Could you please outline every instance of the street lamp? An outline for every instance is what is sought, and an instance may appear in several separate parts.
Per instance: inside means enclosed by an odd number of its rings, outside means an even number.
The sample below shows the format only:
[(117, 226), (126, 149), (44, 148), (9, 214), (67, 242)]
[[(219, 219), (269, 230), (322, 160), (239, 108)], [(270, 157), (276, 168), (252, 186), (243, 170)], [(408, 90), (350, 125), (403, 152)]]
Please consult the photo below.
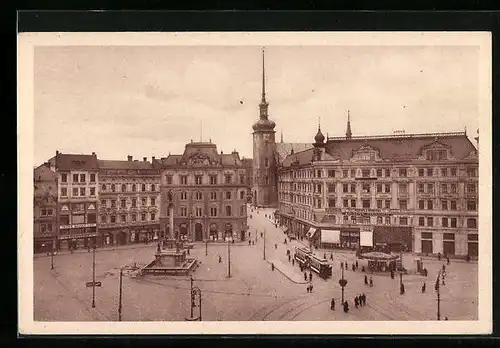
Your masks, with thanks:
[(92, 303), (92, 308), (95, 308), (95, 257), (96, 245), (94, 241), (93, 248), (93, 282), (92, 286), (93, 290)]
[(52, 245), (51, 260), (51, 270), (55, 269), (54, 268), (54, 255), (55, 245), (54, 241), (52, 241)]
[[(189, 318), (185, 318), (187, 322), (188, 321), (201, 321), (202, 319), (201, 297), (201, 289), (198, 287), (193, 287), (193, 279), (191, 275), (190, 282), (190, 316)], [(196, 301), (196, 296), (198, 296), (198, 301), (199, 313), (198, 317), (195, 318), (193, 315), (193, 310), (196, 306), (195, 299)]]
[(439, 322), (440, 318), (440, 287), (439, 280), (441, 272), (442, 271), (439, 271), (437, 277), (435, 285), (435, 290), (437, 293), (437, 319)]
[(264, 229), (263, 240), (263, 259), (266, 260), (266, 255), (265, 251), (266, 247), (266, 229)]
[(119, 283), (119, 298), (118, 315), (118, 321), (122, 321), (122, 287), (123, 267), (120, 268)]
[(403, 280), (402, 281), (403, 277), (403, 273), (404, 272), (400, 271), (400, 294), (404, 294), (405, 293), (404, 289)]
[(208, 238), (205, 243), (205, 254), (207, 257), (208, 253)]
[(231, 276), (231, 265), (230, 248), (231, 242), (228, 242), (228, 278), (232, 277)]
[(342, 278), (339, 281), (339, 285), (341, 286), (342, 296), (342, 305), (344, 302), (344, 289), (347, 284), (347, 280), (345, 279), (344, 278), (344, 268), (343, 266), (341, 270), (341, 274)]

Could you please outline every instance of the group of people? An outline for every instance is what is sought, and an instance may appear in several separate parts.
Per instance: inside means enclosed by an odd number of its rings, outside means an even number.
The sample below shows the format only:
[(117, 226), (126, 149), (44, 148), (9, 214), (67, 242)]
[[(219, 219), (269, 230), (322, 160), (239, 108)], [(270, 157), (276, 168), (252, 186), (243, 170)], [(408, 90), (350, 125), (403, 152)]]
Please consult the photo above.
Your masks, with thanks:
[[(352, 264), (351, 268), (353, 272), (358, 270), (359, 269), (359, 265), (357, 259), (356, 262)], [(348, 270), (348, 265), (347, 260), (344, 264), (344, 262), (340, 262), (340, 267), (341, 269), (345, 267), (345, 270)], [(363, 272), (365, 272), (365, 269), (363, 265), (361, 268), (362, 273)]]

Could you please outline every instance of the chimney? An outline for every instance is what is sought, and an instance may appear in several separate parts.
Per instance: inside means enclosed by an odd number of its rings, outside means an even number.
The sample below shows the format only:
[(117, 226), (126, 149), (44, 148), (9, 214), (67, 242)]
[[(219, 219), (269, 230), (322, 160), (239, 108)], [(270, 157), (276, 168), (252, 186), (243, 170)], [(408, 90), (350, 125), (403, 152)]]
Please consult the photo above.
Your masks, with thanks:
[(95, 152), (92, 152), (92, 155), (95, 155)]
[(132, 161), (133, 160), (133, 156), (129, 155), (128, 154), (127, 159), (128, 161)]
[(221, 149), (221, 154), (222, 156), (223, 152)]
[(56, 150), (56, 156), (60, 153), (58, 152), (60, 151)]
[(147, 157), (143, 157), (143, 161), (146, 162), (147, 161)]

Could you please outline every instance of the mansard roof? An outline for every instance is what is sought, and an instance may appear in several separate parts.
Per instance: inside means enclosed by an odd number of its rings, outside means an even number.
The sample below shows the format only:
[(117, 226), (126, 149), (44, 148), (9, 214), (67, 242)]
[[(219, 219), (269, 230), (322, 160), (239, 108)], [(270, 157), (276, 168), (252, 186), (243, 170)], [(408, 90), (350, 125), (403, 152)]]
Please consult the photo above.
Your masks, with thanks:
[(193, 142), (186, 144), (184, 153), (181, 155), (170, 155), (165, 158), (161, 158), (160, 161), (154, 161), (162, 166), (174, 166), (186, 164), (192, 164), (196, 166), (244, 166), (244, 160), (240, 159), (238, 152), (234, 151), (231, 153), (226, 154), (222, 153), (218, 153), (216, 145), (210, 142)]
[(277, 163), (283, 163), (283, 161), (287, 156), (291, 154), (292, 149), (294, 153), (314, 148), (312, 143), (276, 143), (275, 146), (275, 150)]
[(136, 160), (132, 161), (107, 160), (98, 160), (99, 168), (102, 169), (153, 169), (153, 164), (147, 161), (140, 161)]
[(81, 154), (68, 154), (56, 153), (56, 169), (61, 170), (98, 170), (98, 162), (96, 154), (89, 155)]

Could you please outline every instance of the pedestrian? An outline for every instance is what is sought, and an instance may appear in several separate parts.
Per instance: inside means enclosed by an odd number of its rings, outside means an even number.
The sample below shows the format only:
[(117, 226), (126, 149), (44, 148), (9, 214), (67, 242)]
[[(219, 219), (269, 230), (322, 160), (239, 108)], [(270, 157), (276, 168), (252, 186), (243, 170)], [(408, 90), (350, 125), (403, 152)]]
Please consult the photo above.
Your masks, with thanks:
[(400, 289), (400, 294), (404, 294), (405, 293), (405, 289), (404, 284), (401, 284)]
[(307, 274), (308, 273), (304, 272), (304, 280), (307, 281)]
[(358, 308), (359, 302), (358, 296), (357, 295), (354, 299), (354, 303), (356, 308)]
[(369, 279), (370, 288), (371, 287), (373, 287), (373, 281), (371, 276)]
[(334, 261), (333, 260), (333, 253), (331, 253), (330, 256), (330, 260)]
[(349, 306), (347, 301), (345, 301), (343, 305), (344, 312), (347, 313), (349, 312)]
[(309, 272), (309, 281), (312, 281), (312, 272)]
[(441, 259), (441, 254), (439, 251), (438, 256), (438, 261), (442, 260)]
[(355, 269), (355, 265), (353, 262), (352, 266), (352, 270), (354, 273)]
[(326, 253), (324, 253), (324, 259), (327, 259)]
[(260, 233), (261, 237), (263, 237), (263, 232)]
[(422, 286), (422, 293), (425, 293), (426, 289), (426, 283), (424, 282)]
[(292, 266), (294, 266), (294, 258), (292, 258)]
[(310, 289), (311, 294), (313, 291), (313, 285), (311, 282)]
[(335, 310), (335, 301), (333, 297), (331, 300), (331, 310)]
[(310, 291), (310, 287), (309, 284), (306, 288), (307, 293), (311, 292)]
[(450, 263), (450, 260), (448, 256), (447, 258), (447, 265), (451, 264)]
[(366, 274), (365, 273), (364, 280), (365, 285), (368, 285), (368, 278)]
[[(187, 250), (187, 254), (190, 255), (190, 250), (189, 247)], [(159, 244), (158, 245), (159, 247)]]
[(277, 249), (277, 244), (275, 242), (275, 249)]
[(288, 258), (289, 262), (291, 262), (291, 257), (289, 253)]
[(340, 262), (340, 268), (342, 269), (344, 267), (343, 262)]
[(363, 305), (366, 305), (366, 296), (363, 292), (362, 294), (363, 300)]
[(365, 269), (363, 265), (361, 271), (364, 272), (365, 272)]
[(359, 269), (359, 265), (357, 259), (355, 265), (356, 269)]
[(446, 318), (443, 320), (447, 321), (448, 319), (448, 317), (444, 317)]
[(274, 264), (274, 263), (271, 263), (271, 268), (273, 272), (275, 267)]
[(345, 266), (345, 270), (348, 270), (348, 265), (346, 261)]
[(443, 263), (442, 267), (442, 271), (445, 272), (446, 267)]
[(222, 259), (220, 255), (218, 257), (218, 262), (221, 263), (222, 261)]
[(390, 273), (391, 279), (394, 279), (394, 271), (391, 269)]
[(248, 243), (249, 247), (251, 244), (251, 240), (249, 240)]

